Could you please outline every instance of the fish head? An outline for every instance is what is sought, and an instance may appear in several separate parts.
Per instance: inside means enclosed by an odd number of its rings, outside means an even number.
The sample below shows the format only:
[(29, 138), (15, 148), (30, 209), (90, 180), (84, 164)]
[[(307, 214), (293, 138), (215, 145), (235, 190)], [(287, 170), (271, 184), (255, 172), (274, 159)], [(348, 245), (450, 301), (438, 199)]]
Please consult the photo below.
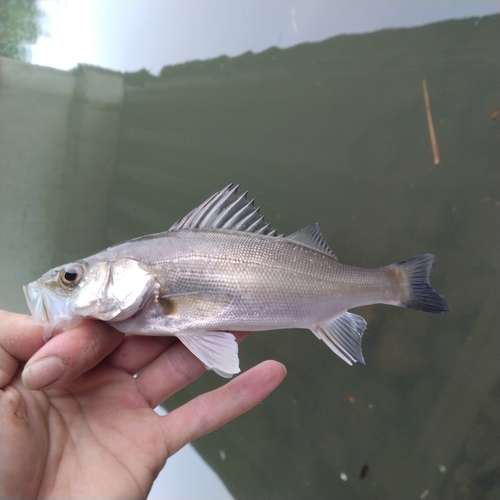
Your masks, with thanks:
[(124, 258), (114, 261), (100, 261), (90, 258), (86, 260), (79, 260), (50, 270), (37, 280), (23, 287), (27, 303), (35, 323), (43, 325), (50, 331), (63, 331), (77, 326), (83, 318), (88, 317), (106, 321), (119, 321), (129, 318), (143, 306), (157, 285), (155, 278), (145, 264), (134, 259)]

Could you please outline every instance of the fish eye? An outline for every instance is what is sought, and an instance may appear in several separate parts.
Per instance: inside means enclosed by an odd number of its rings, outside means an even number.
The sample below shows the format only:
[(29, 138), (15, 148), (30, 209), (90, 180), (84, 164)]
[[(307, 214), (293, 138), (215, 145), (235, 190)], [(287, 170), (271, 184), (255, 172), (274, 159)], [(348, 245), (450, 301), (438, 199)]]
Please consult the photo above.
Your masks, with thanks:
[(84, 273), (84, 269), (82, 265), (77, 263), (69, 264), (61, 271), (61, 280), (63, 284), (70, 287), (75, 286), (80, 282), (82, 278)]

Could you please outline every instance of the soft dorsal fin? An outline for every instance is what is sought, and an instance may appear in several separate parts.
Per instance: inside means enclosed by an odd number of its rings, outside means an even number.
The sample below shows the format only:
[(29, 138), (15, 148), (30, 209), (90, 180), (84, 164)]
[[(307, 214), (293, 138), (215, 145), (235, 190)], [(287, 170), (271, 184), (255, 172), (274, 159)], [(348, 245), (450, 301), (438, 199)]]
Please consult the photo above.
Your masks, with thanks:
[(247, 190), (241, 195), (237, 194), (238, 185), (229, 184), (227, 187), (213, 195), (198, 207), (172, 225), (169, 231), (197, 229), (221, 229), (245, 232), (270, 236), (278, 236), (277, 231), (272, 229), (269, 224), (265, 222), (264, 217), (259, 212), (259, 208), (254, 206), (254, 200), (247, 200)]
[(326, 242), (320, 231), (318, 223), (312, 223), (304, 228), (286, 237), (286, 239), (292, 240), (313, 248), (322, 252), (338, 260)]

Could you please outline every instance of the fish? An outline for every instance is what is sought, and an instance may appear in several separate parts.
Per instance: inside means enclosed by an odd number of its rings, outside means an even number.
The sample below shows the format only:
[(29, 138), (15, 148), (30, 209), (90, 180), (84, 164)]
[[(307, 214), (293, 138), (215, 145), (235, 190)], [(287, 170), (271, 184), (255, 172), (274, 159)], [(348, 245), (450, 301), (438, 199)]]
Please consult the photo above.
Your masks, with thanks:
[(309, 329), (346, 363), (364, 362), (361, 342), (366, 323), (363, 317), (348, 311), (353, 308), (377, 303), (400, 306), (428, 313), (446, 313), (450, 304), (430, 285), (430, 274), (434, 259), (433, 254), (424, 254), (377, 269), (367, 269), (341, 264), (321, 234), (318, 224), (314, 223), (288, 236), (280, 234), (267, 223), (247, 191), (238, 195), (239, 185), (230, 184), (173, 224), (167, 231), (140, 237), (112, 246), (94, 255), (51, 269), (38, 279), (23, 287), (27, 303), (35, 323), (44, 325), (47, 337), (75, 327), (84, 318), (99, 319), (128, 335), (175, 336), (209, 369), (224, 377), (230, 377), (239, 372), (238, 344), (232, 332), (297, 328)]

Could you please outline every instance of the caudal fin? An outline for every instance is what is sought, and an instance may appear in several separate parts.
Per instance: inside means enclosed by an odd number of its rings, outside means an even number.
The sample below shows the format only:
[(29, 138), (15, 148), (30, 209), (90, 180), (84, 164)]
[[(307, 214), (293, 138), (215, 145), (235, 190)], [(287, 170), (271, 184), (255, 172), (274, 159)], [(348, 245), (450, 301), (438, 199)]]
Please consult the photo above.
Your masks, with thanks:
[(450, 308), (447, 300), (432, 287), (430, 283), (430, 274), (434, 259), (433, 254), (423, 254), (395, 264), (390, 267), (396, 267), (403, 272), (407, 289), (407, 298), (399, 304), (402, 306), (424, 312), (439, 314), (448, 312)]

